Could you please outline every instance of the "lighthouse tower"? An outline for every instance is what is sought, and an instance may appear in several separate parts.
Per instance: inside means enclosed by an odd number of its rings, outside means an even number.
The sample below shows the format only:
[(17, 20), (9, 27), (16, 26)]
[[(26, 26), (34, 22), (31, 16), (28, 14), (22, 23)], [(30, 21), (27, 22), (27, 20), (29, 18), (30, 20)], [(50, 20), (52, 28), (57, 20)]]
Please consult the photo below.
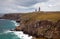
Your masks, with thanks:
[(40, 6), (38, 10), (39, 12), (40, 10)]

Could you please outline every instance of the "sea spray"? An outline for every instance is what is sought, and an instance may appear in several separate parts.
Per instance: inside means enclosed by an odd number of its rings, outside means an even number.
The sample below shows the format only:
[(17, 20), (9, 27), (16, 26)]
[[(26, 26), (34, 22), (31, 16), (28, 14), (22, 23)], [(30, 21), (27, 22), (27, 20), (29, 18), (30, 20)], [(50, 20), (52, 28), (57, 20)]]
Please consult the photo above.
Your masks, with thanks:
[(32, 36), (30, 36), (26, 34), (25, 34), (21, 31), (14, 31), (14, 34), (18, 36), (19, 38), (24, 39), (32, 39)]
[(0, 39), (22, 39), (20, 38), (16, 35), (12, 32), (14, 31), (6, 31), (2, 33), (0, 33)]
[[(23, 39), (32, 39), (32, 36), (27, 35), (29, 34), (24, 34), (22, 31), (11, 31), (20, 38)], [(19, 25), (16, 21), (12, 20), (11, 22), (12, 22), (16, 25), (14, 26), (19, 26)]]
[(32, 39), (32, 36), (30, 36), (26, 34), (25, 34), (21, 31), (12, 31), (8, 30), (2, 33), (0, 33), (0, 36), (2, 34), (13, 33), (14, 33), (13, 36), (15, 34), (18, 38), (23, 39)]
[(16, 26), (17, 26), (21, 25), (14, 20), (11, 20), (11, 23), (12, 21), (15, 25)]
[(13, 22), (10, 21), (12, 20), (2, 19), (0, 21), (0, 39), (20, 39), (18, 36), (13, 33), (14, 31), (13, 32), (9, 30), (14, 29), (15, 29), (16, 26), (15, 25)]
[[(30, 36), (26, 34), (25, 34), (21, 31), (11, 31), (9, 30), (16, 28), (14, 27), (18, 26), (17, 22), (13, 20), (11, 21), (12, 20), (1, 19), (0, 22), (0, 39), (31, 39), (33, 37), (31, 36)], [(1, 30), (2, 30), (2, 31), (1, 32)]]

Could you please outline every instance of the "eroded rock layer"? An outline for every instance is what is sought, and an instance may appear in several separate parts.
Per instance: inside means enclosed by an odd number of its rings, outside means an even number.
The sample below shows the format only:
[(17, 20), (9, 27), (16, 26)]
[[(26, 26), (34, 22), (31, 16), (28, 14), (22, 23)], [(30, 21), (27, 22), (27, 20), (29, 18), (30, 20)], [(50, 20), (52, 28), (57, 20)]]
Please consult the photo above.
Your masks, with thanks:
[(16, 31), (20, 31), (20, 30), (27, 34), (37, 37), (43, 37), (51, 39), (52, 38), (57, 38), (55, 39), (60, 38), (60, 20), (59, 20), (56, 22), (54, 22), (46, 20), (41, 20), (43, 21), (34, 21), (28, 24), (23, 24), (20, 26), (16, 27), (15, 31), (16, 29)]

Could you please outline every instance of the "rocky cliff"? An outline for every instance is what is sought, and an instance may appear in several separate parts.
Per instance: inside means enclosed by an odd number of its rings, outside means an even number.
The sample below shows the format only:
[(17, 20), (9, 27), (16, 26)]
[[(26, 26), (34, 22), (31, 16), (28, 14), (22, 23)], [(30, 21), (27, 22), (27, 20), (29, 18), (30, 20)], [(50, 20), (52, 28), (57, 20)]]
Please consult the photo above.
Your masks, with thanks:
[(12, 15), (8, 14), (10, 15), (5, 15), (4, 17), (8, 19), (13, 19), (14, 20), (19, 19), (20, 23), (20, 26), (16, 27), (17, 28), (14, 30), (18, 31), (22, 31), (26, 34), (32, 35), (32, 36), (37, 38), (38, 39), (59, 39), (60, 37), (60, 12), (34, 12), (30, 13), (22, 14), (18, 15), (20, 14), (16, 15), (18, 14)]
[(19, 14), (6, 14), (1, 18), (4, 19), (8, 19), (15, 20), (19, 19), (21, 15)]
[(0, 19), (4, 19), (15, 20), (16, 22), (20, 22), (20, 18), (22, 15), (22, 13), (14, 13), (10, 14), (6, 14), (1, 17), (0, 18)]
[(38, 38), (45, 38), (52, 39), (56, 39), (60, 38), (60, 20), (59, 20), (56, 22), (54, 22), (46, 20), (41, 20), (43, 21), (39, 21), (35, 22), (37, 21), (31, 23), (20, 26), (16, 27), (16, 29), (14, 30), (18, 31), (22, 31), (26, 34), (28, 34)]
[(14, 30), (18, 31), (22, 31), (26, 34), (32, 35), (33, 36), (39, 39), (59, 39), (60, 37), (60, 33), (59, 35), (60, 31), (60, 28), (59, 30), (60, 24), (60, 13), (55, 13), (57, 12), (53, 13), (47, 13), (41, 12), (43, 13), (34, 13), (22, 16), (21, 19), (21, 23), (20, 21), (21, 25), (15, 28), (17, 29)]

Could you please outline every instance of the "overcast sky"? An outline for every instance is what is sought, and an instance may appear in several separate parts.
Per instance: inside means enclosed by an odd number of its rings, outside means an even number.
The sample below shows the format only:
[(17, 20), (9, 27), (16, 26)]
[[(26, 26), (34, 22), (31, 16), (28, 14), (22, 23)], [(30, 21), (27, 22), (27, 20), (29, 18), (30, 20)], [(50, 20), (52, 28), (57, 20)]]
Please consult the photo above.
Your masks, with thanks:
[(60, 0), (0, 0), (0, 13), (11, 13), (15, 12), (13, 13), (18, 12), (31, 12), (38, 8), (39, 7), (41, 7), (41, 11), (60, 11)]

